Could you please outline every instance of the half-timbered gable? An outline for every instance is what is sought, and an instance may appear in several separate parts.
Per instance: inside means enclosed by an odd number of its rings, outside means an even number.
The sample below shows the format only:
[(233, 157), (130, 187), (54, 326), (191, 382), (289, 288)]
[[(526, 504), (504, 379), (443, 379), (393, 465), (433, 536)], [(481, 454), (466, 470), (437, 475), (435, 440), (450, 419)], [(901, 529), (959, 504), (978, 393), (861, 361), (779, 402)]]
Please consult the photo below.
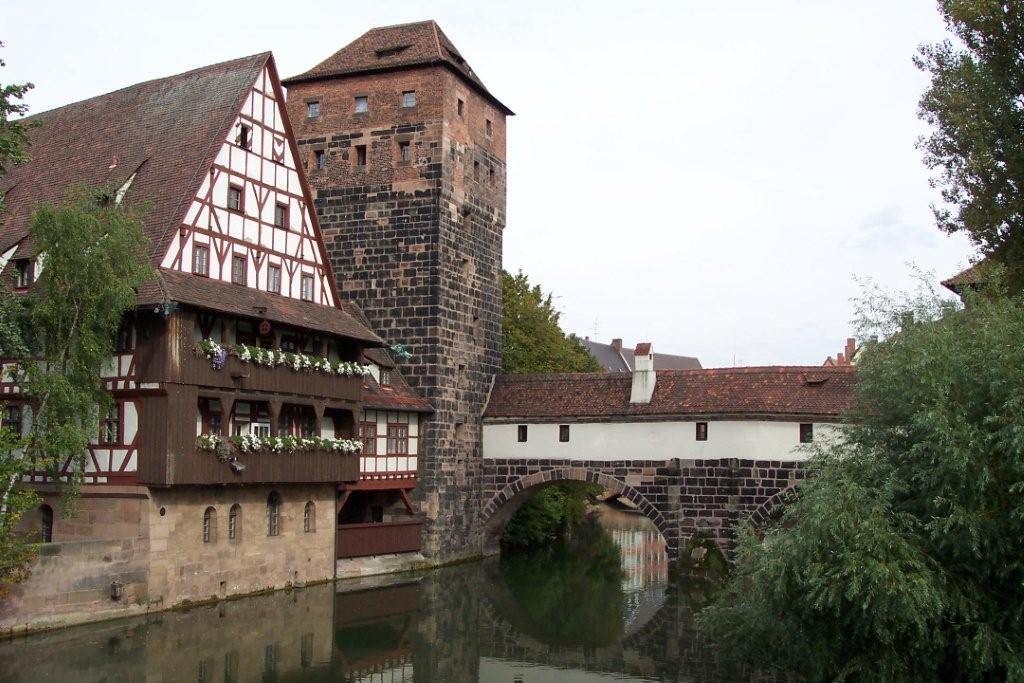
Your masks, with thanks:
[(187, 211), (176, 239), (171, 240), (160, 264), (164, 268), (265, 291), (272, 294), (333, 306), (336, 300), (326, 271), (324, 252), (297, 164), (276, 75), (269, 63), (256, 78)]

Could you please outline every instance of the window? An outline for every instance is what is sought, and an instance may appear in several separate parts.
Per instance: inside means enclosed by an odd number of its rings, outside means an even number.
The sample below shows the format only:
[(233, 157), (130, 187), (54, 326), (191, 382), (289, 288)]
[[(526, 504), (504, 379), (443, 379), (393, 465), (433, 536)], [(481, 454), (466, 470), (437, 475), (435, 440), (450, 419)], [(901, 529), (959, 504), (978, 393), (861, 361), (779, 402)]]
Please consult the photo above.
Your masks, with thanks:
[(388, 425), (387, 430), (387, 455), (404, 455), (408, 454), (408, 425)]
[(496, 176), (495, 169), (493, 165), (489, 165), (488, 172), (488, 180), (490, 185), (494, 187)]
[(15, 287), (21, 289), (29, 287), (34, 279), (34, 265), (32, 261), (28, 259), (24, 259), (16, 261)]
[(490, 119), (485, 119), (485, 132), (487, 137), (492, 137), (492, 123)]
[(320, 114), (320, 105), (319, 101), (313, 100), (307, 102), (307, 114), (308, 118), (317, 118)]
[(232, 436), (242, 436), (248, 434), (256, 436), (267, 437), (270, 433), (270, 414), (266, 404), (261, 402), (237, 401), (234, 406), (232, 425)]
[(356, 96), (354, 102), (354, 113), (359, 114), (368, 112), (368, 96)]
[(326, 158), (324, 150), (316, 150), (314, 153), (314, 166), (316, 170), (324, 170), (326, 162)]
[(308, 501), (305, 505), (304, 509), (303, 524), (304, 532), (311, 533), (316, 531), (315, 506), (312, 501)]
[(240, 538), (241, 526), (241, 508), (239, 504), (233, 504), (229, 511), (228, 524), (228, 541), (235, 541)]
[(356, 155), (356, 163), (355, 161), (357, 167), (365, 167), (367, 162), (367, 150), (366, 145), (355, 145)]
[(390, 385), (390, 371), (381, 369), (380, 374), (380, 380), (379, 384), (382, 386), (386, 386)]
[(280, 535), (280, 512), (281, 500), (279, 495), (275, 490), (269, 494), (267, 502), (267, 536), (276, 536)]
[(379, 505), (372, 505), (370, 509), (371, 522), (380, 523), (384, 521), (384, 510), (383, 506)]
[(232, 260), (231, 282), (235, 284), (245, 285), (247, 278), (247, 269), (246, 256), (233, 253)]
[(205, 276), (209, 276), (209, 248), (207, 245), (193, 244), (192, 272), (198, 275)]
[(202, 433), (222, 435), (222, 420), (221, 405), (219, 399), (202, 397), (198, 399)]
[(570, 425), (559, 425), (559, 442), (569, 442), (570, 438)]
[(203, 518), (202, 537), (204, 543), (210, 543), (215, 541), (215, 509), (212, 507), (207, 507), (204, 513)]
[(230, 184), (228, 192), (228, 209), (239, 213), (243, 211), (243, 191), (242, 187)]
[(799, 439), (800, 443), (813, 443), (813, 424), (807, 423), (801, 423), (799, 427)]
[(252, 140), (251, 139), (251, 133), (252, 129), (251, 126), (244, 124), (239, 124), (238, 133), (236, 137), (236, 144), (244, 149), (251, 149)]
[(122, 319), (115, 336), (114, 347), (114, 353), (124, 353), (132, 350), (133, 346), (133, 326), (130, 320), (126, 319)]
[(407, 108), (416, 106), (416, 95), (415, 91), (404, 91), (403, 93), (402, 106)]
[(307, 301), (313, 301), (313, 276), (309, 274), (302, 274), (301, 279), (301, 299)]
[(517, 441), (521, 443), (527, 442), (528, 438), (528, 425), (518, 425), (517, 430)]
[(288, 229), (289, 225), (289, 208), (287, 204), (279, 202), (275, 204), (274, 221), (275, 227), (284, 229)]
[(119, 404), (115, 403), (108, 408), (107, 413), (102, 422), (100, 432), (100, 443), (107, 444), (118, 444), (121, 442), (120, 435), (120, 409)]
[(270, 265), (268, 268), (268, 291), (280, 294), (281, 290), (281, 267), (276, 265)]
[(256, 329), (252, 321), (248, 320), (237, 320), (235, 326), (235, 343), (253, 346), (257, 345)]
[(377, 435), (377, 424), (374, 422), (362, 422), (360, 425), (360, 435), (363, 445), (361, 452), (364, 455), (376, 455)]
[(300, 646), (300, 663), (303, 668), (309, 668), (312, 663), (313, 656), (314, 634), (312, 633), (307, 633), (302, 636)]
[(480, 166), (479, 162), (475, 161), (473, 163), (473, 177), (475, 181), (480, 181)]
[(239, 654), (237, 650), (232, 650), (225, 654), (224, 665), (224, 683), (238, 683), (239, 679), (238, 671), (239, 669)]
[(698, 441), (707, 441), (708, 433), (708, 422), (697, 422), (696, 424), (695, 439)]
[(410, 146), (410, 142), (404, 141), (399, 143), (400, 162), (409, 162), (411, 157)]
[(21, 435), (22, 429), (22, 405), (5, 405), (2, 416), (2, 427), (10, 430), (17, 435)]
[(40, 515), (41, 533), (40, 537), (42, 543), (48, 543), (52, 542), (53, 532), (53, 510), (51, 506), (47, 504), (42, 504), (39, 509)]
[(458, 116), (463, 117), (464, 113), (464, 102), (460, 97), (457, 101), (457, 112)]

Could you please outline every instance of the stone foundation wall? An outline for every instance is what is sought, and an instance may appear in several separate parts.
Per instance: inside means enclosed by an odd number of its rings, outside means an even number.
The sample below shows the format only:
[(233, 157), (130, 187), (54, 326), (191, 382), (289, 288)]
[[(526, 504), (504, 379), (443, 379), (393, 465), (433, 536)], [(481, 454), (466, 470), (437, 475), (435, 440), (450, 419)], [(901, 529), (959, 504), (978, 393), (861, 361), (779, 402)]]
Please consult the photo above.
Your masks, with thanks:
[[(149, 556), (148, 540), (136, 538), (120, 540), (73, 541), (41, 545), (38, 559), (28, 579), (11, 587), (11, 592), (0, 601), (0, 634), (67, 625), (143, 612), (148, 601), (147, 581)], [(112, 599), (111, 586), (115, 581), (121, 584), (121, 594), (118, 600)]]
[[(197, 601), (331, 579), (334, 572), (334, 486), (327, 484), (211, 488), (201, 487), (152, 491), (149, 503), (150, 571), (150, 600), (169, 606), (186, 601)], [(280, 533), (276, 537), (267, 535), (267, 500), (272, 490), (281, 496)], [(242, 507), (236, 540), (228, 539), (228, 516), (231, 505)], [(203, 516), (207, 507), (213, 507), (215, 523), (209, 543), (203, 541)], [(315, 531), (304, 532), (304, 507), (310, 501), (315, 505)]]
[(785, 496), (806, 474), (798, 462), (734, 459), (646, 461), (639, 460), (607, 461), (571, 461), (551, 459), (485, 459), (483, 463), (483, 509), (481, 520), (491, 540), (497, 537), (511, 513), (541, 487), (562, 479), (594, 482), (624, 497), (654, 521), (665, 537), (669, 557), (674, 560), (688, 538), (700, 531), (709, 533), (724, 550), (731, 550), (737, 523), (749, 518), (759, 523), (770, 517), (772, 507), (783, 503)]
[[(145, 513), (148, 488), (140, 486), (86, 486), (74, 503), (73, 516), (63, 515), (61, 497), (58, 490), (40, 487), (36, 490), (42, 500), (40, 505), (49, 505), (53, 512), (52, 541), (56, 543), (68, 541), (136, 538), (145, 536)], [(40, 509), (26, 511), (19, 525), (19, 531), (36, 533), (41, 529), (42, 521)]]

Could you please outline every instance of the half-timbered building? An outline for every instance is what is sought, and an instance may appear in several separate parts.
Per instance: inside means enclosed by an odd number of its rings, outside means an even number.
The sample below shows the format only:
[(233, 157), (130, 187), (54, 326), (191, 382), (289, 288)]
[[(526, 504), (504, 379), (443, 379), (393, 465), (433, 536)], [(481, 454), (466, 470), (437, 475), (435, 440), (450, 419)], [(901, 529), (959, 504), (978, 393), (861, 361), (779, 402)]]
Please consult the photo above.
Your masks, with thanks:
[[(95, 580), (122, 584), (125, 601), (164, 605), (333, 577), (338, 505), (359, 492), (350, 511), (363, 510), (365, 523), (394, 522), (394, 508), (409, 516), (408, 490), (415, 484), (419, 416), (431, 409), (397, 377), (379, 338), (339, 295), (294, 142), (273, 57), (264, 53), (136, 85), (37, 115), (38, 127), (31, 129), (30, 161), (13, 169), (0, 183), (9, 212), (0, 231), (0, 266), (15, 292), (29, 291), (42, 266), (28, 233), (32, 212), (42, 202), (59, 202), (71, 186), (102, 188), (119, 204), (145, 206), (144, 227), (156, 276), (138, 291), (137, 306), (126, 316), (103, 380), (114, 399), (114, 408), (102, 416), (84, 469), (85, 484), (75, 517), (52, 516), (59, 484), (40, 471), (28, 478), (46, 499), (35, 520), (49, 541), (130, 540), (139, 553), (123, 576), (114, 571)], [(31, 411), (7, 371), (0, 386), (6, 425), (25, 430)], [(383, 483), (395, 494), (396, 500), (361, 499)], [(371, 400), (363, 411), (364, 384)]]

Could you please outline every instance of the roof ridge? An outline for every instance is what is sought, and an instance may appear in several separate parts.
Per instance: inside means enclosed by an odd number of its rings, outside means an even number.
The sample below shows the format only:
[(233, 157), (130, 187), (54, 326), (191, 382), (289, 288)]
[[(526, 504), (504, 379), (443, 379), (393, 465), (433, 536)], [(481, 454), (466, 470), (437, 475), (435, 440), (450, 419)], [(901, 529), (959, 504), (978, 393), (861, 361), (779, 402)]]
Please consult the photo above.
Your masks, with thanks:
[(441, 48), (439, 37), (439, 28), (437, 22), (432, 19), (429, 22), (434, 38), (435, 46), (437, 50), (437, 54), (439, 59), (444, 59), (444, 55)]
[(177, 73), (149, 79), (124, 86), (113, 90), (63, 104), (56, 107), (31, 114), (21, 120), (27, 120), (64, 109), (68, 107), (79, 105), (95, 100), (149, 84), (174, 78), (183, 77), (196, 73), (228, 65), (233, 63), (256, 59), (257, 57), (266, 58), (272, 55), (270, 50), (241, 57), (222, 61), (216, 63), (198, 67)]

